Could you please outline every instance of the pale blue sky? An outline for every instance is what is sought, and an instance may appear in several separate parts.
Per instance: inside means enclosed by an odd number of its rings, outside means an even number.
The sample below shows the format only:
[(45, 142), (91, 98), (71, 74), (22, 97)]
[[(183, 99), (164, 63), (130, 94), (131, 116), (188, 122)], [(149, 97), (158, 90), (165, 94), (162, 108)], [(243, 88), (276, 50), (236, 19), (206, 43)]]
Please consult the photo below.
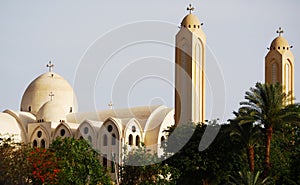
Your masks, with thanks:
[[(254, 0), (250, 1), (242, 0), (229, 0), (225, 1), (215, 0), (190, 1), (158, 0), (147, 1), (143, 0), (118, 1), (114, 0), (106, 1), (86, 1), (82, 0), (76, 1), (60, 1), (56, 0), (42, 1), (0, 1), (0, 54), (1, 70), (0, 77), (1, 81), (0, 104), (1, 110), (9, 109), (18, 110), (20, 105), (22, 95), (29, 83), (39, 75), (47, 71), (46, 64), (51, 59), (55, 65), (54, 71), (73, 84), (78, 74), (78, 69), (81, 65), (86, 53), (95, 43), (119, 28), (134, 22), (160, 21), (170, 25), (174, 25), (174, 29), (170, 31), (168, 39), (173, 42), (181, 20), (187, 14), (186, 7), (190, 2), (196, 9), (194, 13), (204, 24), (203, 29), (207, 37), (207, 44), (216, 58), (222, 70), (226, 88), (226, 99), (225, 120), (232, 116), (231, 112), (237, 109), (246, 91), (258, 81), (264, 82), (264, 59), (271, 41), (277, 36), (276, 31), (280, 25), (285, 30), (284, 37), (294, 46), (292, 50), (295, 57), (295, 96), (300, 99), (300, 85), (299, 81), (300, 67), (299, 63), (300, 51), (300, 1), (296, 0)], [(173, 90), (167, 82), (158, 83), (150, 77), (133, 87), (130, 92), (116, 92), (128, 96), (130, 106), (146, 105), (163, 102), (169, 106), (173, 106)], [(174, 61), (174, 50), (170, 47), (154, 44), (145, 43), (127, 48), (122, 54), (115, 57), (111, 61), (124, 61), (122, 65), (138, 60), (145, 54), (146, 58), (155, 60), (156, 55), (169, 61)], [(97, 109), (106, 109), (111, 97), (111, 83), (109, 74), (114, 74), (125, 67), (116, 68), (113, 64), (111, 70), (107, 69), (95, 79), (94, 87), (95, 93), (95, 103)], [(91, 109), (90, 105), (86, 105), (81, 91), (79, 98), (79, 110), (86, 111)], [(114, 99), (115, 107), (119, 108), (129, 106), (123, 102)], [(208, 104), (214, 99), (208, 91)], [(215, 117), (210, 117), (211, 110), (208, 110), (207, 120)], [(167, 31), (159, 27), (154, 27), (155, 30)], [(145, 32), (150, 34), (153, 30), (149, 29)], [(100, 47), (98, 54), (102, 52)], [(168, 74), (172, 74), (172, 68)]]

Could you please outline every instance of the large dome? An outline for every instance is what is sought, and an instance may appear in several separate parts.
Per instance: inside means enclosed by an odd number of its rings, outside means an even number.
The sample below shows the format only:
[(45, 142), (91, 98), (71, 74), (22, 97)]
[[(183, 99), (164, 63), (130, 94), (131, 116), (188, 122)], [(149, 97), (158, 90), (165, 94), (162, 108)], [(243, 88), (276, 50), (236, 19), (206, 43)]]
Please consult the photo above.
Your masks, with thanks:
[(48, 72), (43, 74), (38, 77), (32, 82), (30, 84), (25, 91), (22, 98), (21, 105), (21, 111), (27, 111), (32, 113), (36, 115), (40, 108), (47, 102), (52, 99), (54, 99), (59, 103), (65, 114), (73, 112), (77, 112), (77, 101), (76, 96), (71, 86), (64, 78), (57, 74), (52, 72)]

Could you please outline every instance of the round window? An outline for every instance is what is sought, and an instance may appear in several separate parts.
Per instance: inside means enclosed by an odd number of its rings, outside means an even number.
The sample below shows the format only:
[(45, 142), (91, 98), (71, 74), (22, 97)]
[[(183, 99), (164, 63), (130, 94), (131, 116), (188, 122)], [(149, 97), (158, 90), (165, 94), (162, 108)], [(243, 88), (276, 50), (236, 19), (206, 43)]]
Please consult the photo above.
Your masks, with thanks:
[(88, 127), (85, 127), (84, 130), (84, 134), (87, 134), (89, 131)]
[(66, 132), (65, 129), (61, 129), (60, 131), (60, 135), (63, 136), (64, 136)]
[(40, 138), (41, 138), (42, 135), (42, 131), (38, 131), (37, 135), (39, 139)]
[(132, 132), (136, 132), (136, 127), (134, 126), (132, 126)]
[(107, 129), (110, 133), (113, 129), (112, 125), (108, 125)]

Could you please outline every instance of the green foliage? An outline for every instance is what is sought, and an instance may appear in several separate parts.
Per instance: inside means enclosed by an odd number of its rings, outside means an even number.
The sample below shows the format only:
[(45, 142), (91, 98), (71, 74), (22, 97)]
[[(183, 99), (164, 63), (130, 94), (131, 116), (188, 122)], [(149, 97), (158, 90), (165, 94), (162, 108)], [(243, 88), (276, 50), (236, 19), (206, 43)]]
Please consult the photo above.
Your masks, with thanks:
[[(172, 156), (165, 161), (169, 166), (176, 168), (180, 172), (179, 177), (177, 184), (224, 184), (228, 182), (229, 175), (236, 171), (239, 171), (248, 162), (244, 162), (240, 152), (241, 147), (235, 143), (231, 142), (228, 130), (230, 126), (226, 125), (223, 125), (220, 130), (220, 131), (215, 139), (207, 149), (203, 151), (199, 151), (199, 144), (205, 131), (209, 127), (213, 127), (209, 129), (214, 129), (217, 125), (205, 125), (189, 123), (194, 125), (192, 125), (181, 125), (176, 128), (176, 134), (172, 136), (172, 140), (168, 139), (167, 146), (167, 152), (172, 152), (172, 148), (168, 148), (169, 146), (173, 146), (176, 141), (185, 136), (181, 135), (189, 131), (185, 129), (195, 128), (194, 132), (192, 136), (188, 141), (186, 145)], [(173, 128), (169, 129), (171, 135), (175, 133)]]
[(50, 149), (54, 151), (59, 159), (59, 166), (62, 171), (58, 174), (59, 184), (103, 184), (111, 184), (111, 180), (101, 165), (99, 158), (99, 156), (91, 147), (85, 140), (79, 140), (71, 138), (67, 138), (63, 139), (57, 139), (51, 144)]
[(241, 112), (244, 114), (240, 114), (238, 118), (241, 124), (250, 122), (254, 123), (258, 123), (263, 125), (266, 138), (265, 139), (265, 158), (264, 175), (267, 176), (270, 174), (271, 164), (270, 160), (272, 135), (274, 129), (280, 128), (281, 125), (293, 123), (294, 124), (300, 124), (299, 108), (299, 104), (286, 104), (291, 102), (292, 98), (289, 94), (284, 94), (282, 87), (279, 83), (275, 84), (266, 84), (256, 83), (255, 87), (249, 89), (251, 91), (247, 91), (245, 97), (246, 101), (240, 102), (241, 108), (239, 109), (239, 113)]
[(1, 136), (0, 145), (0, 184), (9, 184), (7, 185), (16, 184), (24, 185), (32, 183), (30, 181), (31, 167), (28, 162), (27, 159), (30, 149), (27, 145), (19, 143), (17, 143), (13, 140), (13, 136), (9, 136), (5, 135), (6, 136)]
[(160, 158), (155, 154), (149, 153), (145, 147), (137, 147), (134, 151), (128, 152), (125, 149), (124, 160), (124, 164), (121, 168), (122, 173), (121, 174), (122, 184), (127, 185), (150, 185), (154, 184), (163, 185), (170, 185), (175, 184), (177, 177), (176, 175), (178, 174), (175, 169), (167, 165), (162, 163)]
[(229, 182), (230, 184), (235, 185), (266, 185), (271, 184), (268, 177), (263, 179), (260, 178), (261, 172), (259, 171), (255, 173), (254, 172), (246, 171), (239, 171), (237, 177), (234, 177), (230, 176), (231, 178)]

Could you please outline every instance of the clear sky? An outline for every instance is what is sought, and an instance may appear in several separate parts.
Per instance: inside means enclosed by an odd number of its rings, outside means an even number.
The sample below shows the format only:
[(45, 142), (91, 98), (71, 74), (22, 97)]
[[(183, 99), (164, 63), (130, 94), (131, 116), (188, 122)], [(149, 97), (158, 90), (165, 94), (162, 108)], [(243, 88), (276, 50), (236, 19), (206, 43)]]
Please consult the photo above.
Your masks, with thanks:
[[(74, 1), (69, 0), (63, 1), (54, 0), (44, 1), (12, 1), (0, 1), (0, 46), (1, 78), (0, 105), (1, 110), (9, 109), (18, 110), (20, 105), (22, 95), (29, 83), (39, 75), (49, 70), (44, 66), (51, 60), (55, 65), (54, 71), (62, 76), (74, 86), (79, 98), (79, 111), (87, 111), (93, 109), (108, 109), (107, 105), (112, 98), (115, 108), (163, 103), (173, 108), (173, 97), (172, 76), (174, 70), (169, 62), (174, 62), (174, 51), (173, 46), (178, 25), (187, 13), (186, 8), (190, 2), (195, 8), (194, 12), (204, 24), (203, 29), (207, 37), (208, 52), (216, 59), (207, 61), (208, 68), (214, 61), (220, 68), (226, 89), (212, 93), (208, 78), (207, 104), (208, 108), (207, 119), (219, 117), (223, 120), (230, 118), (233, 110), (237, 110), (239, 103), (243, 98), (245, 92), (257, 82), (264, 82), (264, 59), (271, 41), (277, 36), (276, 31), (280, 25), (285, 31), (283, 35), (293, 47), (293, 51), (295, 58), (295, 97), (300, 99), (300, 85), (299, 81), (300, 67), (299, 63), (300, 49), (300, 1), (296, 0), (254, 0), (250, 1), (242, 0), (229, 0), (225, 1), (215, 0), (190, 1), (156, 0), (98, 1), (94, 0), (86, 1), (82, 0)], [(89, 75), (85, 67), (87, 59), (92, 52), (96, 52), (93, 59), (100, 65), (88, 66), (97, 70), (97, 76), (91, 83), (92, 89), (86, 89), (80, 80)], [(119, 44), (114, 38), (121, 42), (135, 35), (139, 44), (129, 45), (119, 45), (109, 60), (102, 61), (103, 55), (109, 47)], [(225, 97), (226, 106), (224, 115), (212, 115), (212, 102), (220, 102), (214, 96)], [(153, 36), (156, 32), (161, 32), (166, 41), (147, 42), (147, 35)], [(139, 71), (146, 72), (146, 76), (125, 76)], [(87, 100), (91, 95), (87, 91), (92, 91), (94, 106), (90, 105)], [(214, 70), (210, 70), (210, 76), (214, 76)], [(132, 80), (136, 83), (126, 83)], [(143, 28), (139, 33), (139, 27)], [(107, 64), (103, 69), (103, 64)]]

